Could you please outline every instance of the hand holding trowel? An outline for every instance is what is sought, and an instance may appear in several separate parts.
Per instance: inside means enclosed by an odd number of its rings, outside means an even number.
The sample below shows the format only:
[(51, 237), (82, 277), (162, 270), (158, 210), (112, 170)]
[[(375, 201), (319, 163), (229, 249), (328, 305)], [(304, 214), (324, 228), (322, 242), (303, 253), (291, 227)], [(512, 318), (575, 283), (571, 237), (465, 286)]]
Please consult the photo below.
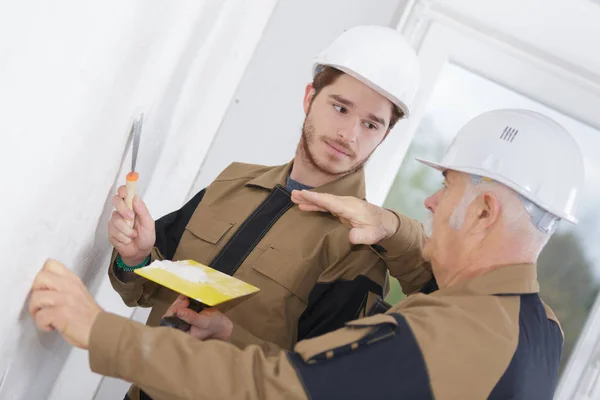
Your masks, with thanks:
[[(133, 200), (135, 196), (139, 174), (135, 170), (139, 146), (143, 121), (143, 112), (138, 119), (134, 121), (131, 130), (133, 136), (132, 153), (132, 165), (131, 172), (128, 173), (126, 179), (127, 196), (125, 199), (125, 203), (130, 210), (133, 210)], [(134, 220), (128, 221), (131, 228), (134, 224)]]
[[(203, 308), (226, 305), (230, 307), (244, 300), (249, 296), (259, 291), (258, 288), (231, 276), (194, 261), (189, 260), (175, 262), (165, 260), (152, 262), (149, 266), (133, 271), (139, 275), (188, 297), (190, 303), (188, 307), (199, 313)], [(169, 316), (162, 319), (160, 325), (172, 327), (187, 332), (191, 328), (188, 323), (175, 316)]]
[(136, 188), (139, 175), (136, 171), (136, 165), (144, 114), (140, 114), (139, 118), (135, 119), (132, 124), (129, 132), (132, 144), (132, 163), (131, 170), (127, 175), (126, 185), (120, 186), (112, 199), (112, 203), (115, 209), (108, 223), (108, 238), (121, 257), (122, 261), (129, 266), (136, 266), (143, 262), (151, 252), (156, 240), (155, 231), (155, 224), (142, 199), (136, 196)]
[[(232, 306), (260, 289), (223, 273), (193, 261), (185, 261), (173, 262), (165, 260), (163, 261), (156, 261), (147, 267), (135, 269), (135, 273), (168, 288), (189, 298), (189, 308), (198, 313), (206, 307), (211, 307), (227, 303), (226, 306)], [(146, 221), (148, 226), (151, 230), (142, 241), (151, 247), (145, 252), (146, 244), (143, 245), (144, 249), (140, 248), (141, 243), (132, 242), (133, 238), (125, 232), (119, 231), (117, 221), (113, 222), (112, 227), (115, 231), (115, 236), (125, 235), (129, 239), (129, 243), (121, 243), (117, 238), (113, 237), (112, 243), (122, 256), (137, 258), (139, 253), (148, 254), (155, 240), (153, 222), (146, 210), (146, 215), (140, 215), (141, 221)], [(136, 194), (136, 187), (139, 175), (135, 170), (143, 120), (143, 113), (139, 118), (133, 122), (131, 133), (133, 137), (132, 154), (132, 166), (131, 171), (127, 176), (125, 204), (128, 209), (133, 211), (133, 200)], [(190, 325), (176, 316), (170, 316), (161, 319), (161, 326), (168, 326), (184, 331), (189, 331)], [(136, 216), (131, 220), (125, 219), (131, 229), (134, 225)], [(109, 225), (109, 238), (111, 230), (111, 225)], [(115, 203), (119, 204), (118, 195)]]

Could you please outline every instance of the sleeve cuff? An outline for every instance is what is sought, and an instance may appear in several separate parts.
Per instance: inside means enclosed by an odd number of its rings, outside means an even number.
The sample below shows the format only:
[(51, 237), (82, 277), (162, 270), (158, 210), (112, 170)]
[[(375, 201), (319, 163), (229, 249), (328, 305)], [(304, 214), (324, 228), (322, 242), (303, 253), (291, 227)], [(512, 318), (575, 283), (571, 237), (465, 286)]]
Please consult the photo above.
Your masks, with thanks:
[(92, 371), (107, 376), (118, 377), (119, 353), (119, 346), (123, 331), (130, 322), (128, 319), (117, 315), (105, 312), (101, 312), (96, 318), (91, 331), (88, 349), (90, 367)]
[(250, 333), (245, 329), (234, 323), (231, 337), (228, 342), (239, 348), (243, 349), (251, 344), (258, 345), (262, 349), (266, 357), (275, 356), (279, 354), (282, 349), (277, 345), (273, 343), (269, 342), (263, 340), (258, 338)]
[(422, 239), (423, 231), (421, 224), (393, 210), (387, 209), (391, 212), (398, 218), (399, 223), (398, 228), (394, 234), (388, 238), (384, 239), (375, 246), (373, 246), (375, 251), (380, 255), (387, 258), (402, 255), (410, 248), (415, 245), (414, 244), (416, 238)]

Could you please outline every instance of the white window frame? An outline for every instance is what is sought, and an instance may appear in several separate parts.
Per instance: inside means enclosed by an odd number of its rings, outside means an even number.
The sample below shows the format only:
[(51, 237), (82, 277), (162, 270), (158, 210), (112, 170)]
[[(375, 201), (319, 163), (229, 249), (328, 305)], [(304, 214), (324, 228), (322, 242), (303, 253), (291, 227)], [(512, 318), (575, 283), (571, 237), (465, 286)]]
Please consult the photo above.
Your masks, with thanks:
[(521, 94), (595, 128), (600, 129), (599, 103), (600, 99), (600, 79), (577, 66), (564, 61), (469, 19), (435, 2), (414, 0), (409, 3), (397, 29), (407, 36), (417, 51), (421, 65), (421, 83), (412, 114), (408, 121), (399, 124), (379, 150), (375, 152), (367, 167), (369, 189), (368, 197), (371, 202), (379, 205), (383, 204), (420, 122), (444, 65), (450, 62)]

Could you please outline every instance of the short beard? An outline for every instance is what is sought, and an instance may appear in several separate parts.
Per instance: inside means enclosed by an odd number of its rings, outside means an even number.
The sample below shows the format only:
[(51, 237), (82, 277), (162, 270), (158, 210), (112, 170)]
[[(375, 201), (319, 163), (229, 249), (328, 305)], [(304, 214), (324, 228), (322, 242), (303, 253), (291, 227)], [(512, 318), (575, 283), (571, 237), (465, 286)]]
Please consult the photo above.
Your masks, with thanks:
[(305, 119), (302, 128), (302, 133), (300, 143), (300, 154), (303, 160), (319, 172), (329, 176), (339, 178), (354, 173), (363, 167), (373, 153), (374, 149), (369, 155), (354, 166), (347, 170), (339, 172), (335, 172), (328, 169), (324, 166), (320, 165), (310, 150), (310, 144), (314, 143), (318, 139), (318, 135), (315, 134), (315, 130), (309, 119), (310, 113), (310, 108), (309, 113)]

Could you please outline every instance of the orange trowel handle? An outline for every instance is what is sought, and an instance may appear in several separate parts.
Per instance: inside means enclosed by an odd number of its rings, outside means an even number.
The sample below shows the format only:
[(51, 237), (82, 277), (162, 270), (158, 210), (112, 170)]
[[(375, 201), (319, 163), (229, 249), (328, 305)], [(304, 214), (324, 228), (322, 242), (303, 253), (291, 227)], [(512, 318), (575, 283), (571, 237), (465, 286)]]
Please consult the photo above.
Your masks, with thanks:
[[(130, 172), (126, 178), (126, 184), (127, 194), (125, 200), (127, 207), (131, 210), (133, 210), (133, 199), (136, 195), (136, 191), (137, 183), (139, 176), (137, 172)], [(127, 221), (130, 227), (133, 227), (135, 221), (131, 220), (132, 221)]]
[[(174, 315), (172, 316), (165, 317), (161, 319), (160, 326), (164, 326), (174, 328), (180, 330), (184, 332), (188, 332), (192, 326)], [(193, 310), (198, 313), (202, 311), (206, 306), (194, 299), (189, 299), (189, 304), (188, 308)]]

